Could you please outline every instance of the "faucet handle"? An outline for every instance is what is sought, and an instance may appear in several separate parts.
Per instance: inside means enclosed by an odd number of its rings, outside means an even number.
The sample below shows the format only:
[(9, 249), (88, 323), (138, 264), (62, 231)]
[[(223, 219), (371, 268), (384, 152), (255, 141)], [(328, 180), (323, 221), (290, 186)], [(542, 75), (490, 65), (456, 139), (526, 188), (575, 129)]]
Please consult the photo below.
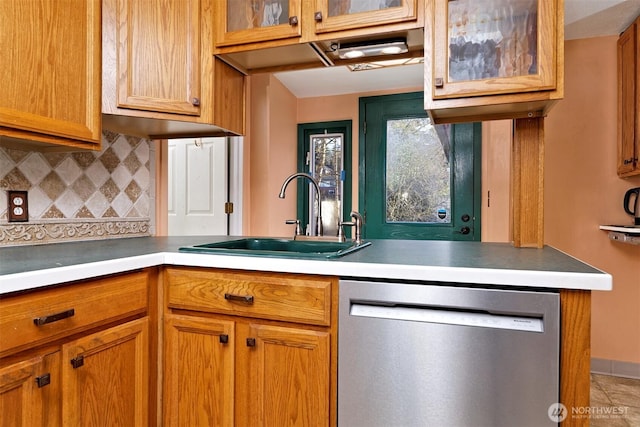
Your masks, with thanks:
[(286, 220), (285, 223), (289, 225), (293, 225), (294, 224), (296, 225), (295, 232), (295, 236), (299, 236), (303, 234), (299, 219), (294, 219), (296, 220)]
[(340, 221), (338, 221), (338, 241), (342, 242), (346, 242), (346, 238), (344, 234), (344, 226), (354, 226), (355, 224), (354, 222)]
[(363, 217), (359, 212), (355, 211), (351, 211), (350, 215), (353, 220), (355, 235), (353, 239), (358, 244), (362, 243), (362, 227), (364, 223), (364, 221)]

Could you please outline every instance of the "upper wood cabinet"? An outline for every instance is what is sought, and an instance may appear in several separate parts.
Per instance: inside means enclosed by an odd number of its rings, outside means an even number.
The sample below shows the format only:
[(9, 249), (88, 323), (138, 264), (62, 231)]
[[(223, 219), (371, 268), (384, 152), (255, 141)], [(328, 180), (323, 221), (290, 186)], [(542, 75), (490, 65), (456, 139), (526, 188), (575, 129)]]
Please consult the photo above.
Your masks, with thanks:
[(422, 0), (368, 1), (336, 0), (221, 0), (216, 3), (216, 47), (228, 52), (224, 47), (236, 46), (236, 49), (251, 49), (297, 43), (306, 43), (335, 37), (337, 33), (345, 37), (363, 36), (420, 27), (422, 23)]
[(105, 16), (110, 15), (104, 24), (115, 23), (116, 33), (116, 65), (118, 80), (117, 91), (117, 107), (160, 112), (199, 116), (200, 112), (201, 84), (200, 85), (202, 59), (200, 43), (201, 31), (200, 0), (171, 1), (168, 6), (162, 2), (143, 0), (118, 0), (113, 3), (116, 9), (105, 6)]
[(0, 136), (52, 144), (99, 150), (101, 138), (100, 95), (100, 20), (101, 0), (82, 0), (53, 2), (49, 0), (0, 0), (0, 51), (2, 55), (2, 77), (0, 81)]
[(302, 0), (289, 0), (267, 1), (245, 0), (238, 1), (228, 0), (218, 0), (215, 5), (216, 29), (216, 46), (234, 45), (291, 38), (297, 38), (302, 35), (300, 21), (302, 14)]
[(563, 16), (563, 0), (460, 0), (456, 1), (440, 0), (427, 0), (425, 19), (425, 106), (436, 122), (479, 120), (543, 116), (553, 101), (562, 98), (564, 85), (563, 62), (564, 43)]
[[(224, 63), (213, 59), (213, 6), (218, 3), (211, 0), (169, 0), (161, 2), (153, 0), (103, 0), (103, 113), (128, 118), (120, 121), (108, 116), (104, 126), (114, 130), (159, 137), (163, 136), (216, 135), (215, 128), (220, 128), (221, 133), (242, 134), (244, 130), (244, 75)], [(139, 118), (130, 129), (117, 127), (123, 123), (131, 125), (131, 118)], [(223, 95), (215, 91), (225, 87)], [(224, 95), (224, 103), (217, 102)]]
[(313, 17), (315, 33), (319, 34), (334, 31), (349, 30), (380, 25), (414, 21), (418, 20), (418, 0), (361, 1), (353, 0), (314, 0)]
[(620, 177), (626, 177), (640, 174), (640, 120), (637, 116), (640, 112), (640, 94), (638, 90), (638, 85), (640, 81), (638, 58), (640, 58), (640, 43), (638, 31), (638, 19), (620, 36), (618, 43), (618, 139), (617, 172)]

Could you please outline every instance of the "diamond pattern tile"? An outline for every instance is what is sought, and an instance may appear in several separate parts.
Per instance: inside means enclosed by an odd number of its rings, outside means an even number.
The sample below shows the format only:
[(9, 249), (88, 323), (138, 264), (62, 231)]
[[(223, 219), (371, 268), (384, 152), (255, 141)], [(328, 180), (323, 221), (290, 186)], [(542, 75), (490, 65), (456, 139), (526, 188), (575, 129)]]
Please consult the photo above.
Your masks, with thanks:
[(70, 185), (82, 175), (82, 171), (81, 169), (72, 157), (68, 157), (60, 163), (60, 166), (55, 169), (58, 174), (68, 187)]
[(132, 176), (128, 169), (121, 163), (111, 174), (112, 179), (117, 186), (119, 190), (124, 190), (131, 181), (132, 180)]
[(120, 190), (117, 185), (111, 177), (100, 188), (101, 193), (105, 196), (108, 201), (111, 202), (116, 198)]
[(28, 197), (29, 199), (29, 211), (30, 217), (36, 218), (40, 218), (52, 204), (53, 200), (45, 193), (41, 187), (35, 187), (29, 191)]
[(72, 190), (68, 188), (56, 201), (57, 206), (66, 218), (74, 217), (77, 211), (83, 206), (83, 202), (81, 198)]
[(142, 165), (140, 161), (140, 160), (135, 152), (132, 152), (124, 159), (123, 163), (124, 165), (131, 174), (135, 174), (141, 167)]
[(85, 205), (85, 206), (91, 213), (94, 218), (98, 218), (102, 217), (105, 212), (110, 206), (109, 202), (104, 195), (100, 192), (95, 192), (88, 200)]
[(5, 174), (9, 171), (10, 171), (14, 164), (10, 157), (2, 151), (0, 151), (0, 179), (3, 179)]
[(95, 160), (95, 156), (93, 153), (89, 152), (76, 152), (72, 154), (72, 157), (81, 168), (85, 169), (89, 167)]
[(82, 175), (72, 184), (71, 188), (81, 199), (85, 201), (89, 199), (94, 192), (96, 191), (96, 187), (89, 178), (84, 175)]
[(120, 161), (125, 161), (123, 160), (130, 154), (132, 150), (132, 146), (123, 134), (112, 143), (111, 147), (116, 155)]
[(43, 158), (41, 153), (33, 152), (27, 158), (18, 165), (18, 168), (32, 185), (39, 184), (42, 179), (47, 175), (50, 170), (48, 163)]
[(120, 164), (120, 160), (113, 149), (110, 147), (102, 153), (99, 159), (102, 164), (110, 173), (114, 171), (118, 166)]
[(32, 185), (31, 183), (17, 167), (14, 167), (4, 176), (0, 182), (0, 188), (8, 190), (27, 190), (31, 189)]
[(105, 130), (103, 134), (103, 149), (99, 152), (82, 151), (74, 152), (31, 152), (0, 147), (0, 221), (6, 221), (6, 195), (2, 194), (8, 190), (29, 190), (29, 220), (52, 219), (148, 218), (150, 214), (150, 204), (152, 181), (150, 158), (150, 147), (151, 141), (136, 137), (122, 135)]
[(96, 161), (86, 169), (85, 174), (92, 182), (97, 188), (102, 185), (109, 179), (110, 175), (108, 170), (104, 166), (101, 162)]
[(51, 171), (40, 184), (39, 187), (48, 197), (49, 199), (54, 200), (58, 198), (63, 193), (66, 188), (66, 184), (64, 182), (55, 171)]

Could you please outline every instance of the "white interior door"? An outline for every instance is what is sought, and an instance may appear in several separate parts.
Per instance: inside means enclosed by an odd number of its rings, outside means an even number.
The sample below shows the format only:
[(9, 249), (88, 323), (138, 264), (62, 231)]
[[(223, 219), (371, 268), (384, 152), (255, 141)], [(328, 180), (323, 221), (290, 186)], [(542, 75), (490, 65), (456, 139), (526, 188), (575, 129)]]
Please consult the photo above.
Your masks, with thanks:
[(168, 235), (228, 235), (227, 215), (225, 211), (225, 204), (227, 200), (227, 142), (225, 137), (218, 138), (190, 138), (169, 140), (168, 177)]

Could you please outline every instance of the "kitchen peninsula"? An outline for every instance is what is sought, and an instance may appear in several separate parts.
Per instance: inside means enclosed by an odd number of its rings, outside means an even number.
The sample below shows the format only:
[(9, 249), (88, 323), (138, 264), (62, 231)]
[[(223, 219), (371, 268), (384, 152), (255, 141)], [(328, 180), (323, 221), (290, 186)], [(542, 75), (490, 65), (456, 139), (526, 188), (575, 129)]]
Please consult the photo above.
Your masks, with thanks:
[[(245, 390), (247, 378), (240, 373), (244, 362), (253, 367), (251, 348), (264, 339), (278, 344), (294, 342), (317, 353), (328, 363), (321, 369), (330, 380), (320, 390), (328, 399), (313, 399), (325, 417), (323, 425), (336, 424), (337, 332), (338, 281), (343, 278), (401, 283), (462, 286), (505, 290), (557, 292), (560, 296), (560, 401), (569, 408), (589, 405), (589, 372), (590, 290), (611, 290), (612, 277), (552, 248), (514, 248), (509, 244), (472, 242), (375, 240), (372, 245), (341, 258), (328, 260), (180, 253), (179, 247), (235, 239), (231, 237), (195, 237), (149, 237), (0, 248), (0, 382), (13, 378), (8, 370), (17, 366), (24, 377), (39, 364), (60, 366), (52, 371), (52, 379), (62, 371), (63, 383), (83, 386), (71, 375), (92, 357), (91, 342), (98, 348), (108, 342), (120, 343), (131, 336), (131, 360), (140, 361), (148, 353), (148, 363), (131, 368), (137, 382), (136, 399), (146, 391), (150, 400), (131, 409), (132, 416), (164, 419), (166, 426), (186, 417), (173, 393), (175, 375), (189, 375), (189, 365), (200, 372), (197, 345), (212, 345), (205, 337), (214, 337), (224, 350), (212, 350), (226, 375), (215, 381), (215, 386), (236, 388), (236, 400)], [(219, 309), (217, 298), (232, 299), (250, 288), (258, 291), (255, 306), (249, 307), (246, 302), (231, 301), (232, 309)], [(232, 409), (217, 413), (225, 419), (243, 423), (238, 408), (252, 406), (247, 401), (234, 401), (232, 397), (219, 405)], [(106, 313), (101, 325), (112, 335), (102, 338), (96, 322), (82, 324), (82, 304), (96, 316)], [(39, 332), (31, 334), (32, 342), (4, 339), (38, 321), (44, 324)], [(77, 299), (80, 305), (71, 313), (72, 307), (54, 303), (54, 299), (37, 300), (43, 294)], [(282, 301), (261, 305), (258, 299), (276, 295), (293, 298), (294, 305), (282, 305)], [(75, 400), (71, 395), (60, 411), (71, 411)], [(580, 425), (581, 420), (566, 419), (563, 425)], [(67, 331), (53, 332), (56, 325), (66, 325)], [(20, 309), (29, 320), (19, 324)], [(310, 378), (307, 385), (317, 385), (316, 379)], [(156, 390), (163, 390), (165, 398), (160, 399)], [(306, 286), (305, 292), (298, 292), (296, 286)], [(188, 338), (202, 341), (186, 344)], [(180, 355), (174, 354), (172, 348), (180, 348)], [(264, 408), (264, 418), (273, 413)], [(274, 355), (266, 352), (261, 357), (268, 358)], [(297, 335), (284, 335), (294, 329)], [(47, 314), (63, 318), (52, 320)], [(61, 294), (72, 288), (75, 293)], [(29, 306), (28, 298), (37, 302)], [(292, 345), (286, 351), (296, 351)]]

